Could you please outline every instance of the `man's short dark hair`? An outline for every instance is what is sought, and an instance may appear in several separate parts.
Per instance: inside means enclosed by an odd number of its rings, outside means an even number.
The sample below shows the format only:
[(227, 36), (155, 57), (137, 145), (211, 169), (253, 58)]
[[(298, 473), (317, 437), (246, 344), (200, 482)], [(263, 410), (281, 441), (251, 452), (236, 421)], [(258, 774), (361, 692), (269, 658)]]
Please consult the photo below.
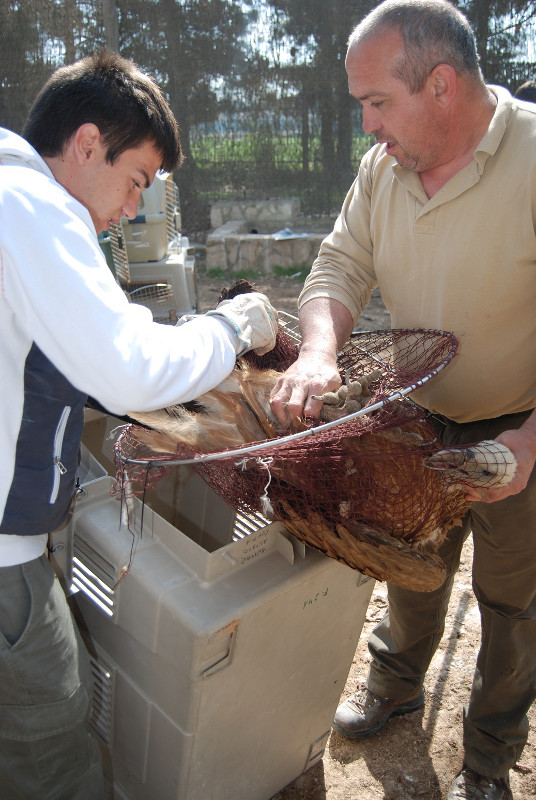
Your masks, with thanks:
[(54, 157), (60, 155), (69, 141), (81, 125), (91, 122), (98, 127), (106, 147), (106, 159), (112, 165), (122, 152), (151, 140), (162, 155), (161, 168), (169, 173), (182, 161), (182, 155), (177, 123), (160, 89), (154, 80), (131, 61), (113, 52), (102, 50), (67, 66), (57, 69), (42, 88), (33, 104), (23, 131), (23, 137), (44, 157)]

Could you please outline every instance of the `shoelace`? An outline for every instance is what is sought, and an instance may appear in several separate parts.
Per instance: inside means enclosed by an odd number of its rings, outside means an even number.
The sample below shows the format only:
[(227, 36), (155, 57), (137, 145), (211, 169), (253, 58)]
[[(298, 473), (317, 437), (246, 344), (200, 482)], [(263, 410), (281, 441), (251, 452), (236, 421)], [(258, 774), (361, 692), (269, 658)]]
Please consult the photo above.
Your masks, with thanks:
[(359, 691), (349, 699), (349, 703), (355, 706), (358, 711), (361, 712), (377, 704), (379, 698), (369, 692), (365, 690), (366, 691)]
[(458, 791), (456, 796), (464, 800), (486, 800), (486, 790), (498, 787), (507, 788), (502, 779), (489, 779), (474, 772), (474, 771), (465, 769), (459, 779), (464, 780), (464, 784), (457, 787)]

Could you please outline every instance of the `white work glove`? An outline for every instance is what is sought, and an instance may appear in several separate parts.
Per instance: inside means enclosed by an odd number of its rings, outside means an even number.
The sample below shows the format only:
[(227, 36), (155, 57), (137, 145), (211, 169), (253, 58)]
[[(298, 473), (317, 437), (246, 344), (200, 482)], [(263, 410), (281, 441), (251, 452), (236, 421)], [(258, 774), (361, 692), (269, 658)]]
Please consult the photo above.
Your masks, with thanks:
[(215, 309), (207, 312), (205, 316), (212, 316), (231, 328), (240, 343), (237, 355), (242, 355), (252, 349), (258, 355), (263, 355), (275, 347), (278, 324), (278, 317), (277, 312), (271, 305), (268, 299), (264, 294), (256, 292), (237, 295), (235, 298), (221, 301)]

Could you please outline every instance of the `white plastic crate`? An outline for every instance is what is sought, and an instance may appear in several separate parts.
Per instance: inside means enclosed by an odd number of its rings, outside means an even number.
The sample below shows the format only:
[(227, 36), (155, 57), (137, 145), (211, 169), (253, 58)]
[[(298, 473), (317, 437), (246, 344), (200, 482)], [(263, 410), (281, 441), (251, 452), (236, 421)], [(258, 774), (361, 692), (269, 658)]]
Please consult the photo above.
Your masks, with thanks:
[(129, 220), (123, 217), (121, 221), (123, 236), (129, 263), (142, 263), (162, 260), (165, 256), (172, 241), (179, 235), (180, 221), (180, 214), (178, 208), (178, 196), (171, 174), (158, 174), (150, 187), (142, 192), (138, 206), (136, 218)]
[[(63, 587), (68, 595), (71, 590), (72, 583), (73, 553), (73, 525), (72, 518), (70, 517), (61, 527), (49, 534), (48, 546), (49, 550), (49, 560)], [(81, 457), (78, 474), (80, 488), (79, 493), (80, 498), (84, 495), (87, 486), (95, 481), (101, 480), (107, 476), (106, 470), (85, 446), (81, 447)]]
[(142, 192), (138, 206), (138, 212), (149, 215), (154, 215), (166, 212), (167, 196), (166, 181), (172, 181), (172, 177), (170, 173), (157, 173), (153, 182), (150, 187)]
[[(115, 800), (267, 800), (322, 757), (333, 717), (351, 665), (374, 582), (296, 541), (280, 523), (238, 525), (234, 513), (189, 467), (180, 467), (160, 492), (174, 497), (177, 527), (136, 499), (131, 506), (128, 527), (120, 524), (120, 503), (110, 497), (111, 477), (91, 482), (74, 515), (76, 580), (80, 589), (76, 601), (92, 656), (97, 687), (91, 725), (105, 748)], [(152, 497), (162, 510), (170, 501)]]
[(153, 261), (159, 261), (165, 257), (168, 248), (167, 227), (167, 221), (165, 211), (154, 214), (139, 214), (132, 220), (122, 219), (122, 230), (129, 263), (133, 263)]
[(146, 261), (142, 263), (130, 263), (129, 267), (131, 287), (161, 283), (167, 283), (172, 289), (177, 316), (197, 312), (197, 297), (195, 279), (195, 261), (193, 257), (189, 256), (186, 248), (181, 248), (180, 252), (171, 252), (158, 261)]

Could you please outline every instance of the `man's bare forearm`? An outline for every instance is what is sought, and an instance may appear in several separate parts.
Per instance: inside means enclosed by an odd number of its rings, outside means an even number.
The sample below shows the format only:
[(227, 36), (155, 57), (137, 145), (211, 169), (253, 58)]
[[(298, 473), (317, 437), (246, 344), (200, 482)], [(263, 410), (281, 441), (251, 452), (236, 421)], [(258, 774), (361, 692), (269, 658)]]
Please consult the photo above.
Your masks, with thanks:
[(301, 352), (305, 353), (313, 351), (336, 354), (348, 339), (353, 329), (353, 320), (351, 314), (343, 304), (336, 300), (328, 298), (318, 298), (309, 301), (301, 307), (299, 316), (300, 320), (300, 328), (302, 337)]

